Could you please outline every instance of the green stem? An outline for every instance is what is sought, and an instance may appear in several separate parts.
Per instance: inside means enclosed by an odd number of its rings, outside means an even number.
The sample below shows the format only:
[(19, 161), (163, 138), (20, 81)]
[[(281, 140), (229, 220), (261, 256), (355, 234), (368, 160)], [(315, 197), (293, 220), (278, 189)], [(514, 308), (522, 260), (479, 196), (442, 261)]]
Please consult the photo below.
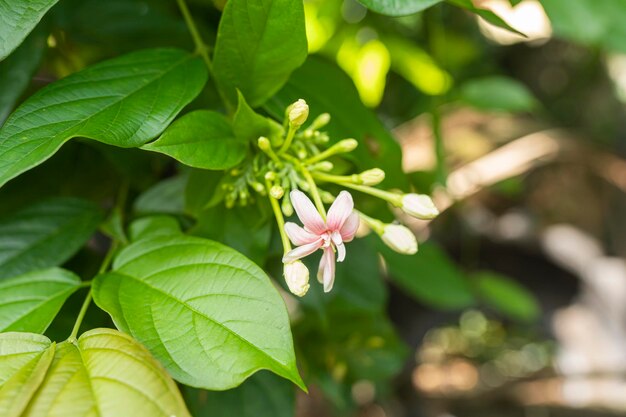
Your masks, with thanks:
[(322, 216), (323, 219), (326, 220), (326, 211), (324, 206), (316, 184), (310, 172), (301, 164), (298, 162), (295, 164), (304, 177), (308, 184), (310, 189), (309, 191), (318, 210)]
[(378, 234), (381, 235), (384, 231), (384, 223), (379, 220), (373, 218), (357, 210), (354, 210), (359, 216), (362, 220), (364, 220), (367, 225)]
[(287, 151), (290, 147), (296, 132), (297, 128), (294, 128), (290, 123), (287, 135), (285, 141), (281, 147), (278, 152), (278, 154), (282, 154)]
[[(196, 51), (201, 57), (205, 63), (211, 79), (216, 80), (213, 71), (212, 63), (208, 53), (208, 48), (206, 44), (203, 40), (194, 22), (185, 0), (176, 0), (183, 16), (188, 29), (192, 37), (196, 47)], [(234, 113), (233, 107), (220, 88), (216, 86), (221, 99), (225, 106), (228, 113), (230, 114)]]
[(291, 250), (291, 244), (289, 239), (284, 229), (285, 223), (283, 215), (278, 203), (278, 200), (271, 196), (270, 192), (271, 186), (270, 182), (266, 179), (266, 187), (269, 200), (276, 219), (279, 230), (284, 251), (284, 255)]
[(312, 176), (323, 181), (330, 182), (368, 194), (389, 202), (398, 207), (402, 205), (402, 196), (397, 194), (375, 188), (367, 186), (355, 184), (347, 181), (338, 181), (336, 176), (319, 172), (314, 172)]
[(434, 103), (432, 111), (432, 129), (434, 140), (434, 150), (436, 157), (436, 178), (438, 183), (445, 186), (447, 179), (446, 154), (444, 145), (443, 136), (441, 130), (441, 117), (437, 102)]

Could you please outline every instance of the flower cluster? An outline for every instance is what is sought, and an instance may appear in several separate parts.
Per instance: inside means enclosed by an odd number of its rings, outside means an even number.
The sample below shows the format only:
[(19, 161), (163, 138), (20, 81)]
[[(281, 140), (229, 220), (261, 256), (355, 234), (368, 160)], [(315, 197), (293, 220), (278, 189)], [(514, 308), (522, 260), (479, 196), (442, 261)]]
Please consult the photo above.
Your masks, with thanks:
[[(431, 219), (439, 214), (429, 195), (419, 194), (402, 194), (376, 188), (385, 178), (384, 170), (375, 168), (351, 175), (337, 175), (332, 173), (335, 165), (328, 159), (354, 150), (359, 145), (355, 139), (343, 139), (329, 146), (330, 137), (320, 130), (330, 122), (330, 115), (324, 113), (313, 120), (307, 127), (303, 127), (308, 120), (309, 108), (305, 101), (301, 99), (287, 107), (280, 137), (259, 137), (257, 143), (259, 151), (251, 161), (232, 171), (231, 177), (221, 185), (225, 193), (224, 199), (227, 206), (244, 205), (254, 201), (252, 190), (261, 195), (268, 197), (278, 224), (284, 251), (284, 277), (291, 292), (301, 297), (309, 290), (309, 271), (300, 259), (322, 250), (317, 276), (326, 293), (332, 289), (335, 275), (335, 261), (342, 262), (346, 256), (345, 244), (353, 240), (361, 221), (380, 236), (384, 243), (394, 250), (404, 254), (413, 254), (417, 252), (417, 242), (414, 234), (406, 227), (397, 223), (388, 224), (355, 210), (352, 196), (346, 189), (352, 189), (381, 199), (415, 217), (422, 219)], [(336, 196), (320, 187), (320, 183), (337, 185), (343, 188)], [(295, 211), (302, 225), (285, 221), (284, 216), (291, 217)], [(332, 204), (326, 214), (325, 204)]]

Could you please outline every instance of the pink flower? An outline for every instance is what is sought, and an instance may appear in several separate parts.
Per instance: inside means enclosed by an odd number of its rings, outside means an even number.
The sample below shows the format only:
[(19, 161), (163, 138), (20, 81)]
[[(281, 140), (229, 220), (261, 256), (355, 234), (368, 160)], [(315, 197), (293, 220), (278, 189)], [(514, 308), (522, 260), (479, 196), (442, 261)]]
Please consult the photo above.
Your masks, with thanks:
[(320, 282), (324, 284), (324, 291), (329, 292), (333, 286), (335, 274), (335, 250), (337, 254), (337, 261), (342, 262), (345, 257), (345, 248), (344, 243), (353, 240), (359, 225), (359, 215), (353, 211), (354, 203), (350, 193), (342, 191), (329, 209), (326, 223), (310, 200), (302, 191), (294, 190), (290, 194), (292, 204), (300, 220), (304, 224), (303, 228), (292, 222), (285, 223), (285, 231), (294, 245), (299, 246), (284, 255), (282, 263), (289, 263), (304, 257), (320, 249), (324, 250), (319, 266), (317, 277)]

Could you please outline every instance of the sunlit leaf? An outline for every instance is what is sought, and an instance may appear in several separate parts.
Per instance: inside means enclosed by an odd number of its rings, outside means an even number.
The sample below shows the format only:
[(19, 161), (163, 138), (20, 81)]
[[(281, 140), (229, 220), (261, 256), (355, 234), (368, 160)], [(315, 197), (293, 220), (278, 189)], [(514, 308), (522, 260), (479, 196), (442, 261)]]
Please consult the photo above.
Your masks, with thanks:
[(0, 332), (15, 331), (42, 333), (46, 330), (68, 297), (76, 291), (82, 285), (79, 277), (69, 271), (58, 268), (52, 268), (30, 272), (16, 277), (0, 280)]
[(221, 170), (233, 167), (244, 159), (247, 149), (246, 143), (237, 139), (227, 118), (216, 112), (205, 110), (198, 110), (185, 115), (170, 125), (160, 137), (155, 141), (142, 146), (142, 149), (163, 153), (172, 157), (186, 165), (203, 169)]
[(188, 385), (209, 389), (222, 390), (237, 386), (257, 370), (268, 369), (304, 387), (296, 366), (288, 318), (284, 303), (263, 271), (252, 262), (234, 250), (212, 241), (195, 237), (181, 236), (162, 236), (138, 241), (123, 249), (115, 259), (112, 272), (98, 276), (93, 283), (94, 299), (99, 306), (110, 314), (118, 328), (129, 333), (145, 344), (177, 380)]
[(9, 118), (0, 131), (0, 186), (21, 173), (41, 163), (55, 153), (66, 141), (79, 136), (121, 147), (138, 147), (160, 134), (182, 108), (200, 92), (207, 79), (206, 69), (201, 60), (186, 52), (174, 49), (151, 49), (137, 52), (99, 63), (45, 87), (25, 101)]
[(357, 0), (362, 4), (373, 11), (386, 15), (393, 16), (400, 16), (407, 15), (419, 12), (439, 3), (444, 0)]
[(28, 407), (21, 417), (45, 417), (60, 416), (85, 417), (89, 416), (108, 417), (134, 416), (169, 417), (190, 417), (176, 385), (162, 367), (143, 346), (129, 336), (112, 329), (95, 329), (85, 333), (73, 342), (67, 341), (57, 345), (53, 363), (50, 366), (40, 387), (30, 401)]
[(88, 201), (70, 198), (58, 198), (44, 201), (21, 210), (0, 220), (0, 278), (16, 276), (29, 271), (60, 265), (72, 256), (87, 240), (93, 233), (102, 219), (102, 213), (96, 205)]
[(512, 32), (525, 37), (527, 36), (525, 34), (512, 27), (505, 21), (491, 10), (485, 9), (480, 7), (476, 7), (472, 1), (473, 0), (445, 0), (449, 3), (458, 7), (468, 10), (468, 11), (477, 15), (482, 18), (486, 21), (494, 25)]
[(59, 0), (2, 0), (0, 4), (0, 62), (15, 49), (26, 37), (33, 29), (45, 14)]
[(237, 102), (236, 88), (241, 91), (250, 105), (255, 108), (262, 104), (284, 85), (292, 71), (303, 63), (307, 55), (307, 48), (303, 5), (302, 0), (230, 0), (226, 4), (218, 29), (213, 66), (216, 79), (222, 90), (233, 105)]
[(531, 321), (536, 319), (541, 315), (541, 310), (537, 301), (533, 294), (528, 290), (517, 282), (504, 276), (490, 272), (481, 272), (473, 275), (479, 297), (489, 306), (500, 312), (504, 315), (516, 320), (525, 321)]
[(21, 417), (31, 398), (44, 379), (46, 373), (54, 357), (55, 345), (46, 337), (42, 335), (27, 333), (7, 332), (9, 333), (0, 333), (0, 414), (4, 417)]
[(417, 255), (401, 255), (381, 244), (380, 248), (386, 262), (391, 279), (418, 300), (438, 308), (447, 309), (458, 309), (472, 305), (475, 301), (468, 281), (441, 249), (431, 243), (421, 244)]

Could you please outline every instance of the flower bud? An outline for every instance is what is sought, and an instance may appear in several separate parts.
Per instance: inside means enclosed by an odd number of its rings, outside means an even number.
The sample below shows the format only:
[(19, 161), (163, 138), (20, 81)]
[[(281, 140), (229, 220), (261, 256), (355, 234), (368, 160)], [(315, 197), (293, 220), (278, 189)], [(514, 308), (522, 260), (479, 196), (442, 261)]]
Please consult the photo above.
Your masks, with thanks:
[(364, 185), (371, 186), (376, 185), (380, 183), (385, 179), (385, 173), (382, 169), (376, 168), (367, 170), (359, 174), (359, 179), (361, 184)]
[(286, 217), (289, 217), (293, 215), (294, 211), (293, 206), (291, 203), (290, 199), (289, 194), (286, 194), (282, 200), (281, 205), (281, 209), (283, 213)]
[(410, 193), (412, 194), (405, 194), (402, 198), (402, 203), (401, 207), (403, 211), (410, 215), (419, 219), (427, 220), (435, 218), (439, 213), (432, 200), (428, 195)]
[(306, 121), (308, 117), (309, 111), (309, 107), (304, 99), (300, 99), (288, 107), (288, 113), (289, 123), (294, 127), (299, 127), (303, 125)]
[(273, 198), (278, 199), (282, 198), (284, 194), (284, 188), (278, 185), (273, 185), (270, 190), (270, 194)]
[(293, 262), (284, 264), (284, 277), (290, 291), (295, 295), (301, 297), (305, 295), (310, 287), (309, 283), (309, 272), (306, 266), (300, 261)]
[(381, 237), (384, 243), (389, 247), (395, 251), (402, 254), (415, 254), (418, 249), (416, 238), (412, 231), (403, 225), (393, 224), (385, 224)]
[(332, 148), (333, 148), (340, 152), (350, 152), (357, 148), (358, 144), (358, 141), (354, 139), (343, 139), (335, 144)]
[(276, 179), (276, 173), (273, 171), (267, 171), (269, 172), (265, 173), (264, 178), (269, 181), (272, 181)]
[(256, 192), (259, 193), (264, 193), (265, 189), (265, 187), (260, 183), (256, 181), (255, 181), (251, 183), (251, 185)]
[(331, 117), (329, 113), (322, 113), (312, 122), (310, 127), (308, 129), (312, 130), (316, 130), (321, 128), (327, 125), (330, 121)]
[(271, 144), (269, 139), (265, 137), (262, 136), (258, 138), (257, 143), (260, 149), (264, 151), (267, 151), (271, 149)]
[(315, 164), (310, 168), (313, 170), (321, 171), (326, 172), (330, 171), (333, 169), (334, 165), (332, 162), (328, 161), (322, 161), (320, 162)]

